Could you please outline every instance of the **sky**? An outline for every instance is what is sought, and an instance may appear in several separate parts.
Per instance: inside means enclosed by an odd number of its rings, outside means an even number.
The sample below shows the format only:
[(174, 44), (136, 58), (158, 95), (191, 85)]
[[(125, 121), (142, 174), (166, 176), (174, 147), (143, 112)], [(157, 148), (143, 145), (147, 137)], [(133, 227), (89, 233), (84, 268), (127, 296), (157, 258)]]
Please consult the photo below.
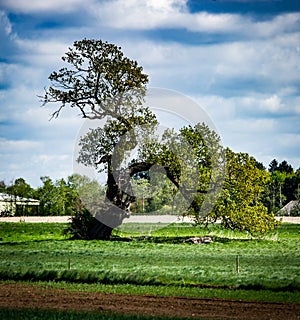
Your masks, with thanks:
[(274, 158), (280, 162), (286, 159), (296, 170), (300, 165), (300, 0), (110, 0), (106, 1), (100, 0), (0, 0), (0, 179), (9, 184), (21, 177), (34, 187), (41, 185), (40, 177), (49, 176), (53, 179), (65, 178), (73, 173), (74, 150), (84, 120), (73, 109), (64, 110), (58, 119), (49, 121), (54, 106), (49, 105), (42, 107), (39, 97), (49, 85), (48, 77), (51, 72), (64, 66), (61, 58), (74, 41), (86, 38), (99, 39), (117, 44), (128, 57), (137, 61), (149, 76), (149, 87), (169, 89), (189, 97), (208, 114), (222, 139), (223, 145), (237, 152), (245, 152), (253, 156), (267, 167)]

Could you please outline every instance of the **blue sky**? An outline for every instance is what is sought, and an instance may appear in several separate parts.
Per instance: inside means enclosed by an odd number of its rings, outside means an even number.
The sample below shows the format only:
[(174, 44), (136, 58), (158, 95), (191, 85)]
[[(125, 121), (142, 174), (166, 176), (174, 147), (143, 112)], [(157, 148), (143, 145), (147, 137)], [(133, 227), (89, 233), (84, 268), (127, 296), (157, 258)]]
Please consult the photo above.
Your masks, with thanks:
[(106, 40), (119, 45), (127, 56), (138, 61), (150, 78), (150, 86), (175, 90), (190, 97), (206, 111), (215, 125), (225, 145), (237, 152), (246, 152), (267, 166), (272, 159), (287, 160), (296, 170), (300, 165), (300, 0), (294, 0), (164, 0), (118, 0), (114, 1), (88, 0), (2, 0), (0, 4), (0, 148), (1, 156), (0, 179), (8, 183), (19, 177), (24, 177), (32, 186), (39, 186), (40, 177), (47, 175), (54, 179), (65, 177), (73, 173), (73, 155), (77, 137), (83, 122), (76, 112), (66, 109), (58, 119), (49, 122), (49, 115), (53, 110), (50, 106), (41, 108), (37, 96), (43, 94), (43, 88), (49, 85), (47, 78), (51, 72), (62, 66), (61, 57), (72, 43), (85, 37)]

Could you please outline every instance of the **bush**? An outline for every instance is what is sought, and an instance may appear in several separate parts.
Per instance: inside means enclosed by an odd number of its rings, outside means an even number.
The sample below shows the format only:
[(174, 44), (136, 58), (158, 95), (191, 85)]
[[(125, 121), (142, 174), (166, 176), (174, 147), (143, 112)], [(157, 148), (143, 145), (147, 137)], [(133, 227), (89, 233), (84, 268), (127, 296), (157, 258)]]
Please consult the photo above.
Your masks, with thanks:
[(85, 208), (80, 208), (80, 207), (75, 210), (70, 223), (64, 232), (66, 234), (70, 234), (72, 237), (72, 239), (83, 239), (81, 240), (89, 239), (89, 234), (92, 227), (93, 226), (94, 218), (90, 212)]

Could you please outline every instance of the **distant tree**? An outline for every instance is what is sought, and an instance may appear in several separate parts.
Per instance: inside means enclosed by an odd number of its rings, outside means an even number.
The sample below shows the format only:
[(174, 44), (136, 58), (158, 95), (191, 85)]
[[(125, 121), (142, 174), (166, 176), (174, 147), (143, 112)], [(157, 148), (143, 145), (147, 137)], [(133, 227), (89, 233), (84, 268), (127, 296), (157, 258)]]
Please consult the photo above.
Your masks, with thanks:
[(270, 212), (276, 213), (286, 204), (290, 201), (296, 199), (298, 185), (300, 181), (298, 178), (297, 171), (295, 173), (292, 166), (285, 160), (280, 163), (274, 159), (269, 166), (269, 170), (271, 174), (271, 178), (267, 187), (264, 194), (264, 202), (268, 208)]
[(266, 168), (262, 162), (260, 162), (256, 161), (256, 167), (261, 170), (266, 170)]
[(293, 172), (293, 167), (289, 164), (288, 164), (286, 160), (283, 160), (278, 166), (278, 171), (287, 173), (288, 174), (294, 173)]
[(287, 174), (282, 187), (282, 192), (284, 195), (286, 200), (284, 204), (289, 202), (293, 200), (296, 200), (299, 195), (300, 190), (300, 176), (295, 173), (290, 173), (292, 174)]
[[(37, 208), (36, 206), (32, 207), (25, 204), (27, 198), (32, 198), (34, 194), (34, 189), (26, 182), (24, 178), (17, 178), (12, 185), (6, 187), (5, 192), (11, 195), (11, 200), (14, 204), (11, 208), (11, 210), (15, 210), (14, 214), (18, 216), (36, 214), (37, 212)], [(24, 200), (23, 204), (19, 205), (17, 205), (17, 203), (20, 199), (18, 198), (25, 198), (22, 200)]]
[(278, 170), (278, 161), (275, 159), (274, 159), (270, 162), (269, 167), (269, 172), (273, 172)]
[(90, 178), (86, 176), (78, 174), (74, 174), (70, 176), (69, 175), (67, 184), (73, 190), (77, 192), (78, 198), (82, 205), (88, 209), (93, 208), (104, 201), (105, 198), (106, 188), (98, 183), (97, 181)]
[(53, 182), (51, 178), (47, 176), (41, 178), (43, 185), (37, 189), (35, 193), (36, 197), (40, 200), (40, 208), (39, 213), (44, 216), (49, 215), (72, 215), (73, 211), (77, 204), (78, 200), (78, 194), (76, 190), (72, 186), (68, 185), (64, 179), (60, 179)]
[(12, 195), (21, 197), (28, 198), (32, 197), (34, 190), (25, 180), (24, 178), (19, 178), (15, 180), (14, 183), (6, 188), (6, 192)]
[(39, 179), (41, 180), (43, 185), (40, 187), (38, 187), (35, 193), (35, 197), (40, 200), (40, 209), (39, 213), (44, 216), (51, 215), (57, 215), (57, 213), (54, 208), (55, 204), (56, 190), (56, 188), (53, 182), (50, 177), (46, 176), (44, 176)]
[(70, 186), (64, 179), (60, 179), (55, 182), (55, 187), (54, 208), (53, 206), (54, 214), (56, 211), (56, 215), (72, 215), (78, 200), (78, 194), (76, 190)]
[(4, 181), (2, 179), (0, 182), (0, 192), (2, 193), (6, 192), (6, 185)]
[(168, 179), (165, 172), (152, 170), (150, 180), (151, 178), (151, 196), (148, 205), (149, 211), (156, 212), (163, 214), (172, 214), (176, 213), (175, 208), (176, 201), (174, 199), (178, 190), (174, 184)]
[[(148, 199), (153, 195), (153, 191), (150, 184), (148, 179), (142, 178), (140, 179), (133, 179), (132, 182), (132, 188), (136, 198), (135, 204), (136, 206), (135, 211), (137, 212), (144, 213), (148, 211)], [(139, 203), (138, 199), (139, 201), (140, 199), (140, 205)]]

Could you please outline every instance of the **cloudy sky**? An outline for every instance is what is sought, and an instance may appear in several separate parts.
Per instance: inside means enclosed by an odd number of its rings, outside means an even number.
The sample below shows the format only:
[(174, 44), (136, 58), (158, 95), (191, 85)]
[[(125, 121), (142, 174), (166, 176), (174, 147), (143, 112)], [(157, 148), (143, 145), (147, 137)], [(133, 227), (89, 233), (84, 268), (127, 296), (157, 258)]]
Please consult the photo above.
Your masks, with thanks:
[(119, 45), (127, 56), (138, 61), (150, 78), (150, 86), (175, 90), (193, 99), (210, 117), (222, 138), (224, 144), (235, 151), (248, 152), (267, 167), (272, 159), (287, 160), (296, 170), (300, 165), (300, 0), (141, 0), (30, 0), (1, 0), (0, 6), (0, 179), (8, 183), (21, 176), (34, 187), (39, 185), (41, 176), (49, 176), (54, 179), (69, 176), (73, 171), (73, 155), (77, 137), (83, 122), (76, 112), (65, 110), (58, 119), (49, 121), (49, 114), (54, 111), (50, 106), (42, 108), (38, 97), (49, 84), (48, 79), (49, 74), (63, 65), (61, 57), (75, 41), (86, 37), (105, 40)]

